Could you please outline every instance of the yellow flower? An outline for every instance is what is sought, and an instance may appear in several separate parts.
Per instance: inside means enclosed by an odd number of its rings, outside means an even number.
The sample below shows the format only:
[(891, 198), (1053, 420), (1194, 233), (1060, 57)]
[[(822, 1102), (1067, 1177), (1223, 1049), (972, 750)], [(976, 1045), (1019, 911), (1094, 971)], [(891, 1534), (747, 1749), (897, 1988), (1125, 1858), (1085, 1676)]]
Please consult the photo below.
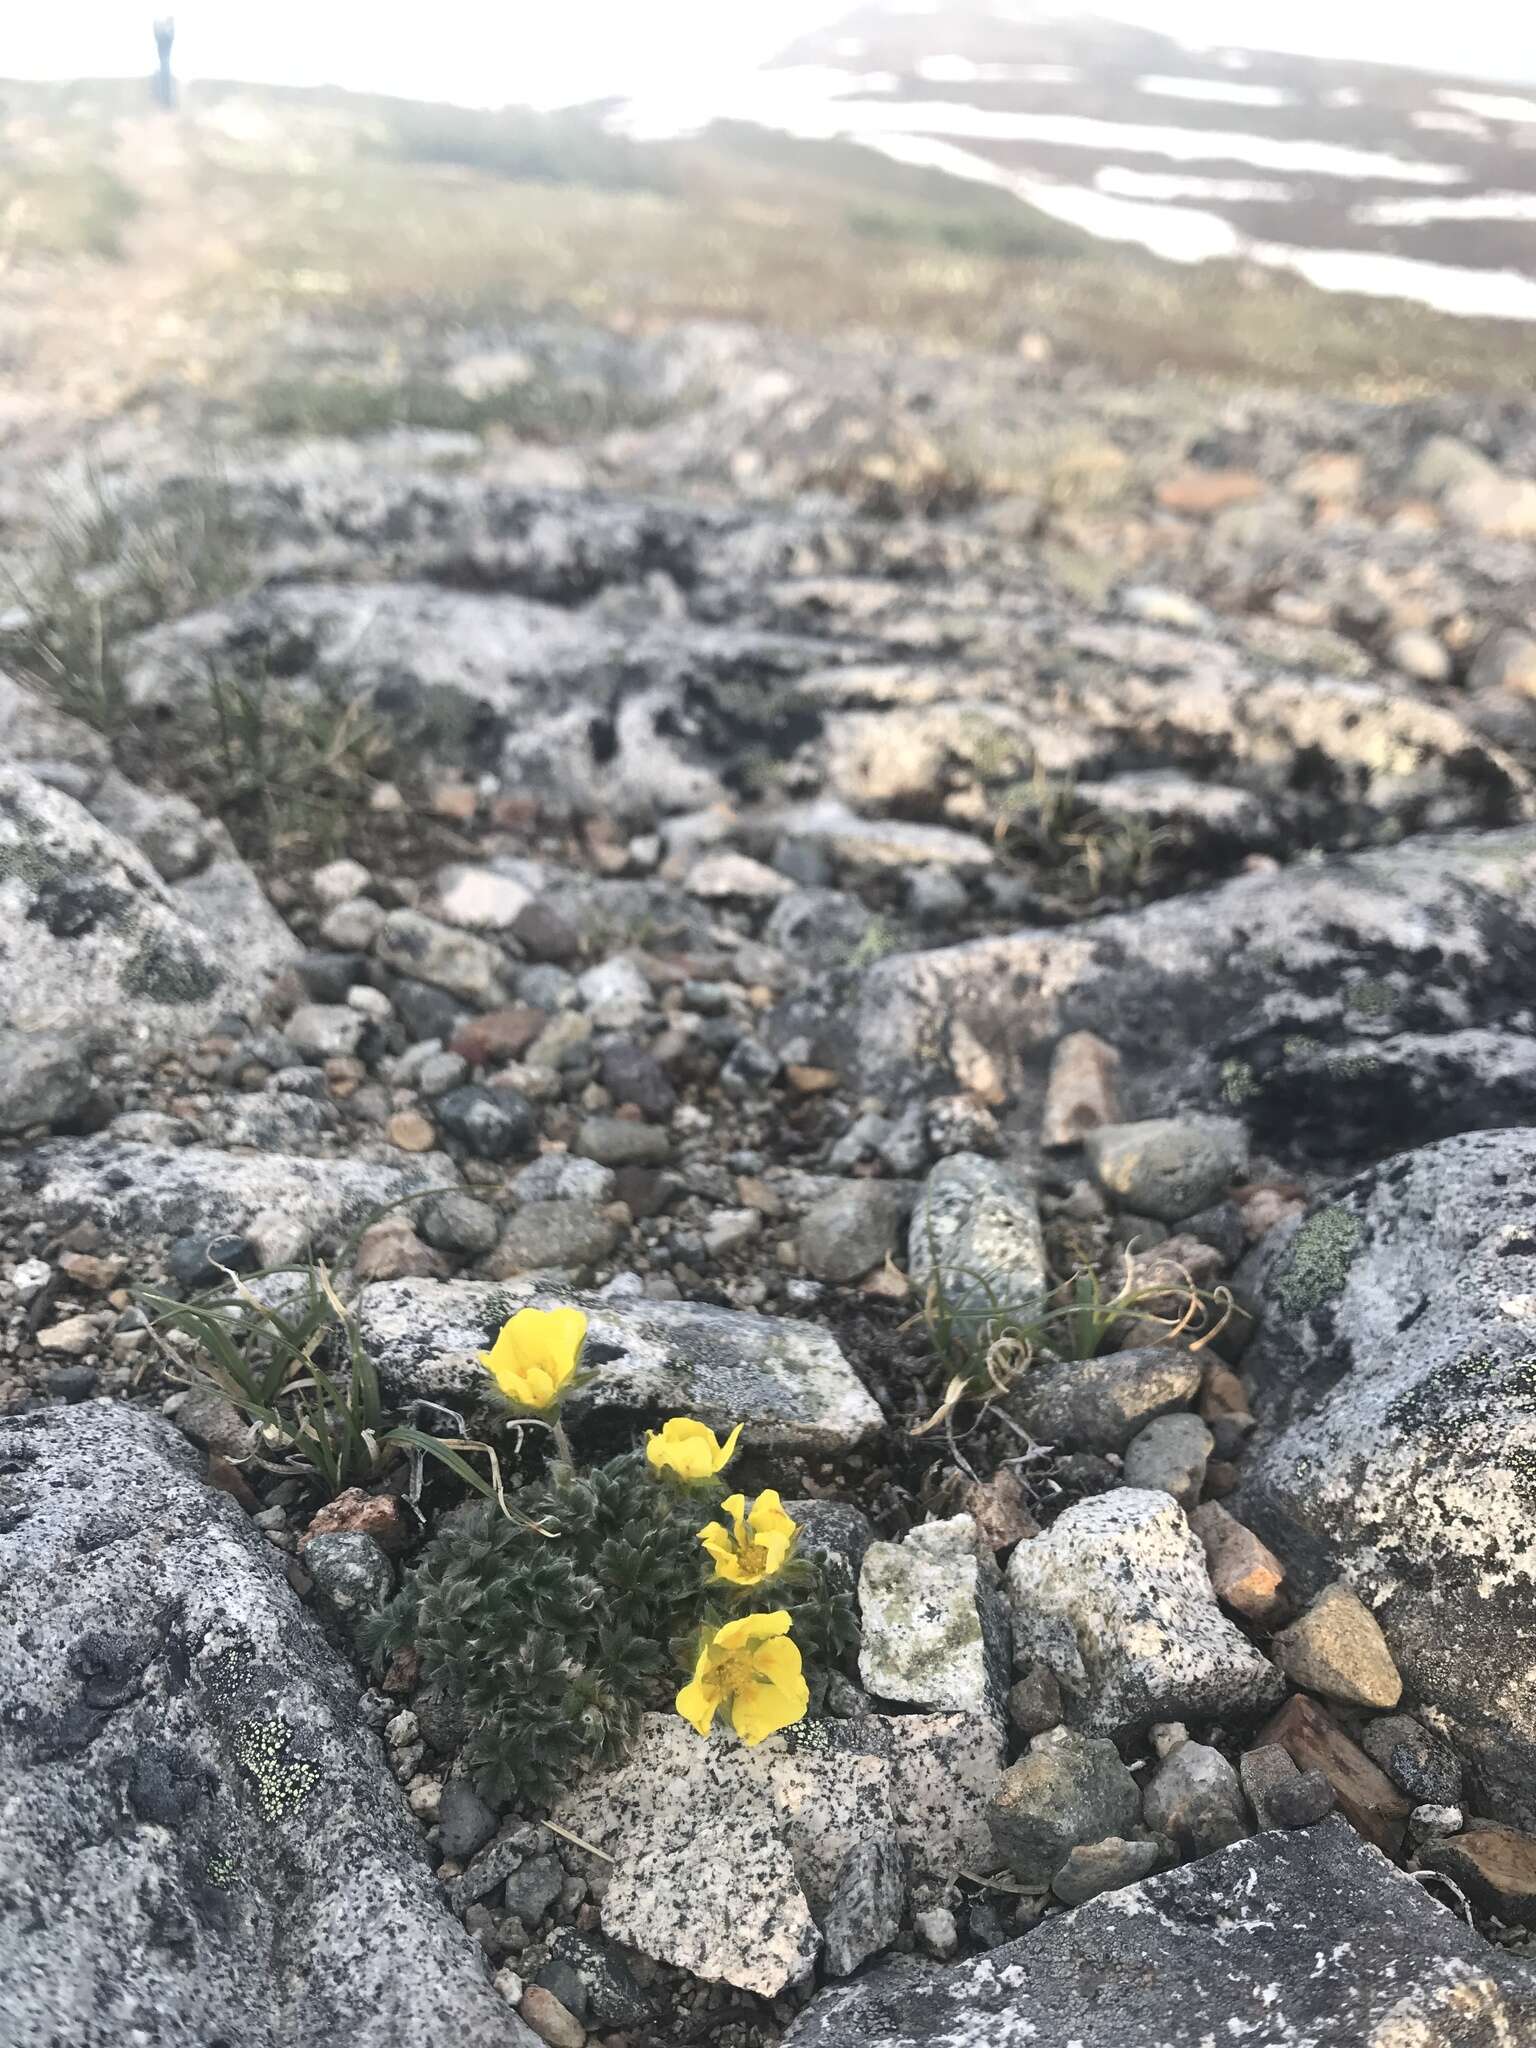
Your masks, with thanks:
[(743, 1425), (737, 1423), (723, 1445), (706, 1425), (690, 1418), (673, 1417), (667, 1421), (660, 1432), (648, 1432), (646, 1450), (649, 1463), (658, 1472), (670, 1472), (686, 1481), (698, 1481), (716, 1475), (727, 1465), (734, 1454)]
[(702, 1737), (709, 1734), (717, 1710), (727, 1706), (734, 1731), (749, 1747), (803, 1719), (810, 1703), (799, 1647), (788, 1637), (792, 1619), (787, 1610), (745, 1616), (719, 1628), (699, 1652), (693, 1679), (676, 1694), (676, 1709)]
[(532, 1411), (545, 1411), (558, 1403), (577, 1368), (587, 1329), (587, 1316), (573, 1307), (542, 1310), (525, 1306), (503, 1325), (490, 1351), (476, 1354), (504, 1396), (519, 1406)]
[(727, 1497), (722, 1504), (722, 1512), (731, 1520), (730, 1530), (713, 1520), (698, 1532), (698, 1537), (715, 1563), (716, 1576), (745, 1587), (758, 1584), (779, 1572), (790, 1555), (799, 1527), (783, 1508), (778, 1492), (770, 1489), (760, 1493), (748, 1515), (743, 1493)]

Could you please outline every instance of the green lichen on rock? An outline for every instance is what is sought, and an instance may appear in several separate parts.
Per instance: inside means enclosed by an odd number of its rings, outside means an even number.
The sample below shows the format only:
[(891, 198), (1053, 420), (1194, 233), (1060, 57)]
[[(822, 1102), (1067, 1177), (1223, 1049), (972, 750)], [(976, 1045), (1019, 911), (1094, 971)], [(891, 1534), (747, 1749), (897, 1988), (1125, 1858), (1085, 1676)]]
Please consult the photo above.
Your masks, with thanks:
[(1230, 1058), (1223, 1062), (1220, 1072), (1221, 1092), (1227, 1103), (1234, 1107), (1240, 1106), (1259, 1092), (1259, 1085), (1253, 1069), (1247, 1061), (1235, 1058)]
[(1345, 1081), (1363, 1080), (1378, 1070), (1381, 1064), (1377, 1055), (1372, 1052), (1363, 1050), (1340, 1050), (1329, 1053), (1326, 1064), (1329, 1078)]
[(237, 1733), (234, 1746), (237, 1760), (254, 1781), (258, 1806), (263, 1819), (273, 1823), (294, 1818), (318, 1783), (319, 1769), (313, 1762), (290, 1754), (290, 1733), (284, 1722), (278, 1718), (267, 1721), (249, 1721)]
[(1311, 1312), (1341, 1291), (1363, 1236), (1360, 1220), (1346, 1209), (1332, 1205), (1307, 1218), (1297, 1230), (1275, 1282), (1275, 1292), (1285, 1313), (1295, 1315)]
[(1395, 1001), (1395, 992), (1388, 982), (1378, 979), (1367, 979), (1351, 985), (1346, 991), (1345, 998), (1347, 1009), (1362, 1017), (1380, 1017), (1391, 1011)]
[(168, 932), (152, 932), (126, 964), (119, 979), (126, 995), (162, 1004), (203, 1001), (215, 994), (225, 976), (190, 939)]
[(228, 1852), (216, 1852), (208, 1857), (205, 1866), (205, 1873), (208, 1883), (217, 1889), (228, 1890), (233, 1886), (237, 1873), (236, 1859)]

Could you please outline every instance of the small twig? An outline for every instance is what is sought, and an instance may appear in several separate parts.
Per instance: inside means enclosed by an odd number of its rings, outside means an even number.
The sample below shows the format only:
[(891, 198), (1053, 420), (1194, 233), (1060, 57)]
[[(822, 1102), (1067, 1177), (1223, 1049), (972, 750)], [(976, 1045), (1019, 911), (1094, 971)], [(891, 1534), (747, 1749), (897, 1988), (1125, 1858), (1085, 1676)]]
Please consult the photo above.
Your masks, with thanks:
[(963, 1868), (957, 1873), (960, 1877), (985, 1889), (1007, 1893), (1015, 1896), (1039, 1899), (1047, 1895), (1049, 1887), (1019, 1885), (994, 1876), (990, 1878)]
[(610, 1865), (615, 1865), (616, 1859), (553, 1820), (546, 1818), (541, 1824), (585, 1852)]

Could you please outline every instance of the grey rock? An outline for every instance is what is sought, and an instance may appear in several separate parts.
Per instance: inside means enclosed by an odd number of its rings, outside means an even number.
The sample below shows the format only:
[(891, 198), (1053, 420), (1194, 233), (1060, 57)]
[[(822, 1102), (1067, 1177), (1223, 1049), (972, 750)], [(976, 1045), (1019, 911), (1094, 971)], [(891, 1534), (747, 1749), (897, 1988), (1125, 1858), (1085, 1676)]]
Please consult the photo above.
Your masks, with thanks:
[(516, 993), (519, 1001), (537, 1009), (552, 1013), (576, 1007), (580, 999), (575, 977), (565, 969), (550, 962), (524, 968), (516, 977)]
[(654, 2000), (640, 1985), (618, 1945), (600, 1935), (581, 1934), (570, 1928), (559, 1928), (550, 1939), (551, 1953), (580, 1979), (584, 1996), (583, 2015), (593, 2026), (619, 2029), (638, 2028), (652, 2016)]
[(1409, 1817), (1409, 1831), (1413, 1841), (1420, 1842), (1435, 1838), (1441, 1838), (1461, 1832), (1465, 1824), (1465, 1816), (1460, 1806), (1424, 1804), (1414, 1808)]
[(965, 916), (969, 901), (964, 885), (952, 872), (941, 867), (914, 868), (906, 876), (908, 913), (920, 924), (940, 928), (956, 923)]
[(914, 1931), (918, 1940), (925, 1949), (940, 1960), (949, 1960), (959, 1947), (959, 1934), (954, 1914), (948, 1907), (936, 1906), (919, 1911), (914, 1916)]
[(1238, 1766), (1239, 1781), (1259, 1829), (1284, 1825), (1275, 1812), (1274, 1800), (1282, 1788), (1295, 1782), (1302, 1774), (1288, 1752), (1280, 1744), (1268, 1744), (1242, 1753)]
[(813, 1205), (801, 1222), (799, 1237), (802, 1263), (814, 1277), (833, 1283), (851, 1282), (879, 1265), (898, 1246), (901, 1229), (912, 1207), (912, 1188), (897, 1183), (865, 1180), (853, 1182)]
[(1536, 1085), (1536, 1059), (1523, 1022), (1532, 994), (1523, 951), (1536, 929), (1536, 836), (1520, 829), (1433, 839), (1254, 876), (1061, 931), (1041, 929), (876, 962), (853, 991), (836, 987), (786, 1004), (773, 1030), (800, 1035), (817, 1058), (893, 1104), (952, 1086), (1009, 1098), (1011, 1119), (1034, 1129), (1043, 1107), (1050, 1058), (1065, 1029), (1091, 1029), (1119, 1048), (1121, 1106), (1126, 1117), (1239, 1110), (1257, 1144), (1283, 1145), (1288, 1155), (1340, 1168), (1374, 1158), (1406, 1127), (1431, 1137), (1519, 1121)]
[(1218, 1608), (1200, 1542), (1169, 1495), (1122, 1488), (1072, 1505), (1040, 1536), (1015, 1548), (1006, 1571), (1017, 1658), (1047, 1664), (1061, 1681), (1069, 1726), (1108, 1736), (1172, 1718), (1216, 1718), (1277, 1703), (1283, 1689), (1278, 1674)]
[(591, 1160), (556, 1151), (535, 1159), (513, 1177), (512, 1186), (520, 1202), (551, 1201), (584, 1201), (600, 1205), (613, 1200), (617, 1191), (614, 1170)]
[(576, 986), (581, 1000), (589, 1010), (639, 1013), (652, 1005), (651, 986), (644, 973), (635, 961), (621, 954), (590, 967), (576, 977)]
[(1001, 1690), (1007, 1667), (1007, 1651), (999, 1644), (989, 1647), (983, 1616), (990, 1590), (984, 1579), (974, 1520), (965, 1514), (915, 1527), (901, 1543), (873, 1542), (864, 1556), (858, 1584), (862, 1637), (858, 1670), (864, 1687), (876, 1697), (935, 1709), (1001, 1715)]
[(421, 1061), (416, 1073), (416, 1083), (419, 1093), (428, 1100), (434, 1100), (455, 1090), (464, 1082), (469, 1071), (469, 1064), (460, 1054), (440, 1049)]
[(500, 1225), (496, 1212), (488, 1203), (465, 1193), (449, 1191), (422, 1203), (417, 1212), (417, 1230), (426, 1243), (441, 1251), (472, 1257), (481, 1256), (492, 1249), (498, 1238)]
[(751, 1749), (726, 1738), (702, 1742), (675, 1716), (649, 1715), (628, 1760), (613, 1770), (594, 1774), (562, 1799), (554, 1815), (561, 1825), (613, 1858), (603, 1902), (604, 1931), (653, 1957), (770, 1997), (808, 1976), (821, 1942), (810, 1902), (833, 1900), (850, 1855), (859, 1841), (892, 1835), (891, 1767), (873, 1758), (792, 1756), (782, 1736)]
[(618, 1040), (608, 1045), (601, 1054), (598, 1067), (599, 1080), (616, 1102), (634, 1105), (647, 1117), (663, 1123), (670, 1117), (677, 1103), (676, 1091), (664, 1068), (652, 1053), (632, 1040)]
[(497, 945), (437, 921), (413, 909), (399, 908), (386, 915), (373, 946), (380, 961), (397, 972), (481, 1008), (493, 1008), (503, 997), (504, 956)]
[(788, 808), (779, 819), (784, 830), (809, 843), (822, 845), (835, 859), (856, 870), (877, 871), (934, 864), (961, 869), (985, 869), (997, 859), (991, 846), (976, 837), (950, 828), (891, 817), (869, 818), (858, 816), (834, 799), (824, 799)]
[(920, 1176), (929, 1164), (930, 1157), (925, 1110), (921, 1104), (913, 1104), (894, 1122), (888, 1123), (878, 1147), (879, 1157), (889, 1172), (896, 1177), (909, 1179)]
[(224, 2040), (249, 2048), (301, 2048), (316, 2037), (316, 1984), (323, 1983), (326, 2028), (362, 2048), (448, 2033), (468, 2048), (534, 2048), (492, 1989), (478, 1951), (442, 1906), (400, 1797), (356, 1711), (356, 1683), (287, 1586), (278, 1557), (229, 1498), (202, 1485), (199, 1456), (160, 1419), (115, 1402), (0, 1421), (0, 1565), (15, 1633), (4, 1676), (9, 1710), (0, 1729), (0, 1794), (7, 1808), (7, 1885), (0, 1907), (0, 1999), (8, 2048), (54, 2048), (149, 2038), (180, 2048)]
[(261, 1263), (270, 1263), (256, 1220), (274, 1214), (323, 1252), (376, 1211), (444, 1178), (441, 1161), (386, 1165), (359, 1159), (242, 1156), (196, 1145), (169, 1150), (152, 1145), (122, 1144), (106, 1133), (98, 1137), (53, 1139), (27, 1152), (0, 1156), (0, 1208), (20, 1210), (57, 1233), (89, 1221), (116, 1244), (137, 1245), (160, 1236), (211, 1238), (225, 1233), (250, 1236)]
[(511, 1831), (497, 1836), (475, 1854), (460, 1874), (447, 1881), (445, 1893), (452, 1910), (462, 1917), (475, 1904), (492, 1896), (521, 1865), (527, 1852), (519, 1831)]
[[(225, 1012), (250, 1010), (297, 947), (249, 874), (230, 855), (207, 880), (204, 898), (172, 890), (138, 849), (97, 823), (75, 800), (16, 768), (0, 765), (0, 949), (7, 964), (0, 996), (0, 1134), (52, 1122), (79, 1109), (89, 1093), (91, 1059), (106, 1048), (148, 1059), (168, 1045), (206, 1032)], [(221, 927), (215, 898), (239, 896), (239, 917)]]
[(1008, 1697), (1008, 1716), (1016, 1729), (1027, 1737), (1032, 1737), (1060, 1724), (1063, 1711), (1063, 1700), (1060, 1682), (1047, 1665), (1035, 1664), (1010, 1689)]
[(1005, 1772), (987, 1818), (997, 1854), (1013, 1874), (1026, 1884), (1048, 1885), (1074, 1847), (1125, 1834), (1140, 1820), (1140, 1792), (1111, 1742), (1059, 1728), (1032, 1739), (1027, 1755)]
[(558, 1897), (565, 1880), (565, 1873), (558, 1857), (552, 1854), (543, 1854), (526, 1859), (506, 1877), (505, 1906), (530, 1928), (536, 1927)]
[(407, 1280), (364, 1288), (357, 1301), (359, 1331), (389, 1398), (471, 1401), (482, 1395), (486, 1376), (475, 1355), (490, 1346), (503, 1321), (525, 1301), (544, 1307), (575, 1305), (587, 1311), (594, 1379), (568, 1402), (567, 1415), (579, 1430), (583, 1415), (621, 1414), (653, 1420), (686, 1413), (724, 1430), (741, 1421), (753, 1445), (840, 1449), (861, 1441), (881, 1428), (880, 1412), (829, 1335), (813, 1324), (683, 1302), (598, 1297), (463, 1280), (436, 1283)]
[(830, 1172), (840, 1174), (851, 1173), (865, 1163), (877, 1157), (880, 1145), (890, 1130), (888, 1119), (873, 1113), (858, 1116), (828, 1150), (827, 1165)]
[(1173, 1842), (1183, 1855), (1203, 1856), (1243, 1838), (1249, 1832), (1239, 1774), (1220, 1752), (1202, 1743), (1187, 1740), (1175, 1746), (1160, 1763), (1144, 1788), (1143, 1813), (1147, 1826)]
[(908, 1271), (920, 1293), (936, 1279), (945, 1312), (956, 1320), (957, 1332), (976, 1336), (1005, 1318), (1027, 1319), (1040, 1308), (1047, 1282), (1044, 1244), (1033, 1188), (1024, 1173), (975, 1153), (958, 1152), (942, 1159), (931, 1171), (914, 1208), (908, 1237)]
[(819, 1917), (823, 1941), (823, 1966), (831, 1977), (847, 1977), (866, 1960), (891, 1945), (899, 1932), (907, 1894), (901, 1845), (893, 1831), (868, 1835), (855, 1842), (844, 1861), (831, 1900)]
[(799, 889), (777, 902), (764, 925), (764, 939), (799, 964), (815, 972), (843, 966), (856, 956), (874, 922), (871, 914), (855, 896), (833, 889)]
[(300, 1054), (318, 1064), (333, 1056), (350, 1056), (356, 1053), (367, 1025), (367, 1018), (350, 1007), (315, 1003), (303, 1005), (292, 1014), (284, 1028), (284, 1034)]
[(1411, 1716), (1396, 1714), (1367, 1721), (1360, 1740), (1367, 1753), (1406, 1795), (1424, 1804), (1458, 1806), (1462, 1795), (1462, 1769), (1454, 1753)]
[(819, 1554), (837, 1576), (839, 1584), (850, 1596), (855, 1595), (864, 1558), (874, 1540), (873, 1527), (863, 1511), (851, 1505), (834, 1501), (790, 1498), (784, 1506), (799, 1527), (798, 1550)]
[(471, 1084), (454, 1089), (437, 1101), (434, 1115), (441, 1128), (475, 1157), (497, 1161), (525, 1154), (534, 1146), (538, 1125), (529, 1100), (514, 1089)]
[(620, 1230), (597, 1203), (580, 1199), (525, 1202), (509, 1221), (487, 1269), (500, 1279), (547, 1269), (584, 1269), (606, 1258), (619, 1242)]
[(1088, 1360), (1043, 1364), (1030, 1368), (1007, 1397), (1008, 1409), (1038, 1441), (1069, 1450), (1121, 1451), (1147, 1423), (1185, 1407), (1198, 1396), (1200, 1381), (1199, 1359), (1188, 1352), (1171, 1346), (1113, 1352)]
[(1145, 1425), (1125, 1448), (1124, 1481), (1129, 1487), (1168, 1492), (1185, 1509), (1195, 1506), (1204, 1483), (1206, 1467), (1214, 1449), (1214, 1437), (1204, 1423), (1193, 1413), (1165, 1415)]
[(1101, 1894), (1142, 1880), (1154, 1869), (1160, 1857), (1156, 1842), (1149, 1840), (1129, 1840), (1113, 1836), (1097, 1843), (1075, 1846), (1051, 1880), (1051, 1891), (1066, 1905), (1079, 1905)]
[(665, 1129), (639, 1121), (594, 1115), (584, 1120), (579, 1129), (575, 1149), (580, 1156), (611, 1168), (663, 1164), (671, 1155), (671, 1138)]
[(357, 1530), (322, 1534), (310, 1538), (304, 1553), (304, 1566), (314, 1581), (319, 1598), (336, 1614), (350, 1619), (372, 1612), (392, 1595), (395, 1581), (393, 1564), (374, 1538)]
[[(985, 1957), (940, 1973), (906, 1961), (884, 1965), (848, 1987), (824, 1991), (788, 2030), (785, 2048), (1024, 2048), (1189, 2048), (1260, 2026), (1273, 2048), (1345, 2048), (1412, 2029), (1415, 2048), (1501, 2048), (1536, 2028), (1536, 1973), (1527, 1963), (1501, 1955), (1336, 1819), (1302, 1834), (1267, 1833), (1201, 1861), (1099, 1897)], [(1350, 1969), (1319, 1972), (1317, 1959), (1349, 1944)]]
[(1346, 1584), (1336, 1582), (1322, 1590), (1305, 1612), (1274, 1639), (1273, 1653), (1282, 1670), (1297, 1686), (1352, 1705), (1373, 1708), (1393, 1708), (1401, 1697), (1402, 1682), (1378, 1622)]
[(1524, 1195), (1536, 1166), (1536, 1133), (1525, 1130), (1469, 1134), (1383, 1161), (1315, 1205), (1304, 1220), (1272, 1231), (1238, 1274), (1240, 1286), (1265, 1312), (1248, 1358), (1260, 1427), (1246, 1460), (1237, 1512), (1282, 1555), (1302, 1599), (1343, 1577), (1370, 1607), (1405, 1686), (1429, 1725), (1470, 1765), (1479, 1805), (1524, 1825), (1536, 1824), (1536, 1703), (1529, 1697), (1529, 1516), (1526, 1475), (1536, 1450), (1524, 1303), (1536, 1295), (1536, 1248)]
[(1270, 1809), (1277, 1826), (1294, 1829), (1313, 1826), (1332, 1812), (1337, 1802), (1337, 1792), (1332, 1780), (1320, 1769), (1314, 1768), (1297, 1773), (1295, 1778), (1277, 1785), (1270, 1794)]
[(1083, 1141), (1086, 1160), (1100, 1186), (1124, 1208), (1173, 1223), (1220, 1199), (1247, 1162), (1247, 1137), (1242, 1125), (1229, 1118), (1183, 1117), (1101, 1126), (1088, 1132)]
[(438, 1819), (440, 1847), (444, 1856), (462, 1862), (474, 1856), (496, 1833), (497, 1816), (479, 1796), (470, 1782), (463, 1777), (450, 1777), (442, 1787)]

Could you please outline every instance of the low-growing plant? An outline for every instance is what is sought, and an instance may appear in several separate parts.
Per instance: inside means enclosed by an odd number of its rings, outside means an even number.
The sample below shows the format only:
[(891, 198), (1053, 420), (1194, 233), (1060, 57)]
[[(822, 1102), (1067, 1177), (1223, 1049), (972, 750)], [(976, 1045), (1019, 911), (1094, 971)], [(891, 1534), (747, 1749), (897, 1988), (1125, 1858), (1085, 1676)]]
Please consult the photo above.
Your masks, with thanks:
[(0, 580), (25, 622), (0, 643), (22, 677), (64, 710), (112, 736), (121, 731), (131, 715), (121, 657), (127, 638), (183, 611), (234, 592), (246, 577), (246, 561), (226, 480), (212, 467), (163, 491), (155, 506), (110, 491), (101, 475), (90, 469), (76, 498), (56, 505), (42, 545), (29, 561), (0, 564)]
[(517, 1426), (542, 1422), (551, 1432), (557, 1455), (543, 1477), (514, 1494), (515, 1521), (478, 1502), (446, 1518), (390, 1603), (363, 1625), (363, 1644), (378, 1659), (412, 1648), (428, 1689), (462, 1716), (465, 1762), (488, 1798), (547, 1800), (583, 1765), (615, 1761), (634, 1740), (644, 1712), (671, 1704), (703, 1735), (722, 1708), (749, 1744), (799, 1720), (858, 1642), (852, 1602), (815, 1555), (797, 1552), (798, 1529), (773, 1492), (721, 1499), (741, 1427), (721, 1442), (705, 1424), (677, 1416), (635, 1449), (583, 1472), (573, 1463), (559, 1421), (559, 1405), (578, 1380), (585, 1319), (576, 1311), (523, 1309), (482, 1358)]
[(1037, 764), (1029, 776), (1011, 783), (999, 796), (993, 830), (996, 842), (1038, 866), (1067, 900), (1079, 904), (1149, 889), (1157, 879), (1159, 856), (1179, 845), (1178, 831), (1144, 817), (1106, 815), (1083, 797), (1070, 777), (1050, 775)]
[[(218, 1392), (259, 1428), (262, 1455), (281, 1469), (296, 1472), (331, 1497), (371, 1481), (403, 1456), (415, 1462), (412, 1498), (419, 1492), (422, 1458), (430, 1457), (508, 1516), (498, 1455), (493, 1446), (470, 1438), (453, 1411), (439, 1410), (456, 1428), (452, 1439), (426, 1431), (383, 1400), (376, 1370), (360, 1340), (354, 1317), (338, 1294), (328, 1268), (318, 1260), (243, 1277), (226, 1267), (226, 1285), (184, 1301), (146, 1289), (139, 1298), (153, 1318), (149, 1331), (174, 1370)], [(166, 1344), (164, 1331), (176, 1332), (191, 1342), (178, 1350)], [(484, 1455), (489, 1474), (476, 1471), (468, 1454)]]
[[(1096, 1265), (1079, 1264), (1042, 1294), (1037, 1308), (1022, 1309), (1001, 1296), (987, 1274), (935, 1264), (919, 1313), (948, 1376), (939, 1408), (912, 1428), (919, 1435), (946, 1424), (961, 1401), (1002, 1397), (1040, 1360), (1086, 1360), (1097, 1356), (1128, 1323), (1156, 1324), (1160, 1343), (1182, 1341), (1193, 1351), (1208, 1345), (1238, 1310), (1228, 1288), (1202, 1289), (1178, 1262), (1167, 1258), (1140, 1264), (1127, 1249), (1119, 1276), (1107, 1277)], [(964, 1282), (964, 1300), (958, 1299), (957, 1282)]]
[[(240, 676), (210, 663), (201, 697), (193, 694), (178, 715), (184, 740), (180, 764), (172, 779), (224, 821), (241, 853), (261, 862), (283, 852), (322, 864), (347, 846), (375, 785), (400, 775), (396, 744), (366, 703), (324, 689), (301, 695), (262, 676)], [(157, 756), (164, 751), (157, 739), (149, 751)]]

